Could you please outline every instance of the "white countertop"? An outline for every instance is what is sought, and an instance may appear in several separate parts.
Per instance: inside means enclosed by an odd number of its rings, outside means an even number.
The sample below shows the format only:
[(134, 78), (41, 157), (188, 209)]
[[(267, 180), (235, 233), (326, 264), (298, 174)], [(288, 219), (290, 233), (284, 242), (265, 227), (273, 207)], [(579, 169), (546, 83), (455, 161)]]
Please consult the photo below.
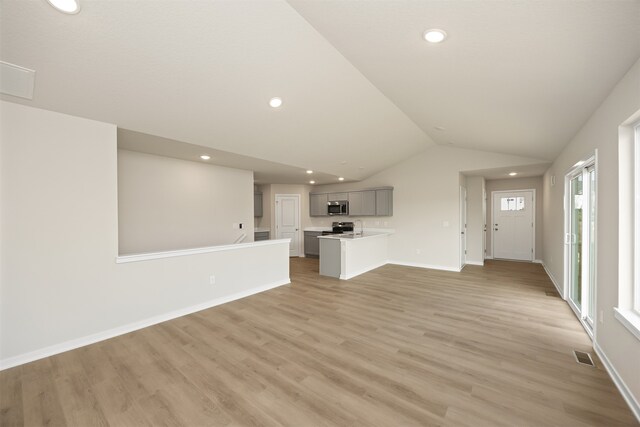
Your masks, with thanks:
[(254, 232), (270, 232), (270, 228), (262, 227), (256, 227), (255, 229), (254, 227)]
[(352, 234), (348, 233), (341, 235), (330, 235), (318, 236), (319, 239), (331, 239), (345, 241), (349, 241), (360, 240), (377, 237), (387, 236), (393, 233), (389, 231), (382, 231), (384, 232), (376, 231), (365, 231), (363, 235), (357, 234)]

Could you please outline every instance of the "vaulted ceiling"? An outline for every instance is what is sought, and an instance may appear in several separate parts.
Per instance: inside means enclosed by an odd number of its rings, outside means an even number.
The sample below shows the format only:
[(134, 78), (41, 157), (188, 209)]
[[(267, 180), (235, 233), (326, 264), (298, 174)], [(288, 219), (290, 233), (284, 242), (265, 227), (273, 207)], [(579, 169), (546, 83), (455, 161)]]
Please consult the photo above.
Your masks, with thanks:
[[(79, 15), (59, 13), (42, 0), (2, 0), (0, 14), (0, 60), (36, 70), (35, 96), (32, 101), (3, 95), (2, 99), (112, 123), (124, 129), (320, 172), (359, 180), (438, 143), (549, 160), (553, 159), (640, 55), (640, 2), (634, 0), (534, 1), (346, 1), (342, 0), (132, 1), (84, 0)], [(449, 37), (441, 44), (429, 45), (421, 37), (425, 28), (445, 28)], [(284, 100), (282, 107), (273, 110), (267, 102), (276, 95)]]

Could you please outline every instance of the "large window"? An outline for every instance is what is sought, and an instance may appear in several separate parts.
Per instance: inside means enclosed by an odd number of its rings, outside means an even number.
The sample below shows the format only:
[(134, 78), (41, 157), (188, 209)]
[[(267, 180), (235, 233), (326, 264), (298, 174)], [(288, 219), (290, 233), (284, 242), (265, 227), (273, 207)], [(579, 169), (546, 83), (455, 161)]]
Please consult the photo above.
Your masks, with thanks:
[(619, 300), (615, 312), (616, 318), (640, 340), (640, 110), (626, 124), (620, 127), (619, 156), (619, 248), (618, 252), (619, 260)]

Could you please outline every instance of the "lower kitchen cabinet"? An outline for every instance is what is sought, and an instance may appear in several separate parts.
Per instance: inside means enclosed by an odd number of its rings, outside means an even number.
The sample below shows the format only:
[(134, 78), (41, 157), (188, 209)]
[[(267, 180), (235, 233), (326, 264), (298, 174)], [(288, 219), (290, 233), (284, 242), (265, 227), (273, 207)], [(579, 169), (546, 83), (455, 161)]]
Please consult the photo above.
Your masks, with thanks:
[(269, 240), (270, 238), (270, 232), (268, 231), (259, 231), (254, 233), (254, 241), (258, 241)]
[(305, 256), (310, 257), (319, 257), (320, 252), (318, 235), (319, 236), (323, 234), (321, 232), (309, 231), (304, 231), (304, 250)]

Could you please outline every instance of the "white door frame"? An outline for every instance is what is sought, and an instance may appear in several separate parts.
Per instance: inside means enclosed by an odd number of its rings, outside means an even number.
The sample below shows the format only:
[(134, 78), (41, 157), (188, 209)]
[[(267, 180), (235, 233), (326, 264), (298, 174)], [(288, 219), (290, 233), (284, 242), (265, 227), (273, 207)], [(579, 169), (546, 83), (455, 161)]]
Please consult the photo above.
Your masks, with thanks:
[(536, 189), (518, 189), (516, 190), (497, 190), (491, 192), (491, 202), (492, 206), (491, 219), (491, 224), (490, 228), (491, 232), (491, 258), (494, 259), (495, 247), (494, 239), (495, 225), (495, 194), (499, 194), (501, 193), (506, 194), (510, 193), (517, 192), (531, 191), (533, 200), (532, 219), (533, 226), (532, 227), (532, 249), (533, 249), (531, 262), (537, 261), (536, 258), (536, 205)]
[(466, 187), (460, 185), (460, 215), (459, 230), (460, 264), (460, 270), (466, 265), (467, 233), (467, 229), (466, 225), (467, 221), (467, 192)]
[[(563, 294), (561, 297), (565, 300), (576, 316), (591, 339), (592, 339), (598, 322), (597, 303), (597, 230), (598, 208), (598, 155), (597, 151), (591, 156), (578, 162), (565, 174), (564, 193), (564, 258), (563, 262), (564, 274), (564, 282), (562, 286)], [(594, 248), (595, 254), (594, 279), (594, 313), (591, 313), (593, 323), (591, 326), (583, 315), (583, 310), (579, 310), (570, 298), (571, 274), (571, 246), (569, 241), (571, 232), (571, 219), (570, 180), (594, 165), (596, 189), (594, 210), (596, 225), (594, 239), (596, 243)], [(589, 261), (582, 263), (582, 276), (583, 283), (590, 276)], [(585, 223), (583, 214), (583, 221), (582, 242), (589, 242), (589, 226)], [(589, 203), (589, 196), (584, 189), (585, 183), (583, 179), (583, 195), (585, 196), (583, 202), (583, 209), (586, 210), (590, 208)], [(590, 292), (584, 292), (584, 287), (581, 283), (582, 289), (582, 301), (581, 306), (588, 306), (590, 295), (584, 295)], [(590, 259), (590, 249), (587, 243), (585, 252), (583, 249), (582, 256), (583, 260)]]
[(278, 238), (279, 227), (279, 223), (281, 219), (278, 208), (279, 200), (284, 197), (293, 197), (297, 198), (298, 208), (298, 230), (296, 231), (297, 235), (298, 247), (298, 256), (304, 256), (302, 248), (303, 243), (301, 238), (302, 234), (301, 230), (302, 226), (301, 221), (301, 194), (275, 194), (275, 202), (276, 206), (275, 211), (275, 221), (276, 229), (275, 238)]

